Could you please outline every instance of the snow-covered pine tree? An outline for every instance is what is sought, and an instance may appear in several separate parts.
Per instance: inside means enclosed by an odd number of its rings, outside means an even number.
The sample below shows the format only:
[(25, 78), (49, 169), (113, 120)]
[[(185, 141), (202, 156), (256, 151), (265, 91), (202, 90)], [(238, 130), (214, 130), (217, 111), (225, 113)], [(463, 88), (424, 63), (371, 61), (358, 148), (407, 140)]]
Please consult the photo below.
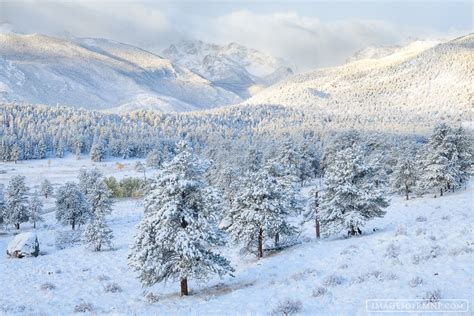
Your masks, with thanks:
[(418, 169), (415, 163), (415, 155), (411, 149), (410, 151), (408, 147), (401, 150), (398, 156), (397, 162), (395, 166), (391, 175), (390, 184), (391, 192), (395, 192), (397, 193), (404, 192), (407, 201), (409, 198), (409, 193), (413, 191), (416, 186), (419, 177), (418, 173)]
[(460, 172), (460, 163), (458, 159), (458, 154), (455, 142), (455, 137), (450, 127), (444, 123), (440, 123), (435, 127), (428, 143), (424, 149), (424, 158), (422, 164), (422, 169), (420, 177), (421, 186), (424, 191), (434, 191), (440, 192), (441, 197), (447, 189), (456, 187), (456, 180)]
[(105, 220), (105, 216), (101, 214), (100, 215), (92, 214), (92, 218), (88, 224), (84, 232), (84, 238), (87, 244), (87, 246), (95, 251), (101, 251), (104, 245), (110, 248), (114, 247), (112, 244), (113, 234), (112, 230), (108, 226)]
[(103, 139), (99, 137), (95, 137), (92, 146), (90, 150), (90, 156), (92, 161), (97, 162), (98, 162), (102, 161), (105, 157), (105, 151)]
[(217, 223), (220, 212), (218, 195), (215, 190), (207, 185), (203, 178), (206, 165), (187, 149), (185, 142), (180, 142), (178, 148), (178, 154), (168, 163), (164, 167), (153, 181), (144, 201), (145, 205), (145, 215), (138, 227), (138, 231), (134, 239), (128, 259), (130, 269), (139, 273), (139, 279), (145, 286), (150, 286), (156, 283), (168, 280), (179, 280), (181, 284), (181, 295), (188, 295), (188, 279), (206, 280), (212, 273), (220, 276), (233, 271), (228, 260), (212, 250), (213, 247), (223, 245), (225, 240), (223, 232), (217, 228)]
[(472, 168), (473, 158), (472, 142), (469, 138), (462, 126), (460, 126), (454, 130), (454, 140), (456, 148), (456, 152), (458, 156), (457, 160), (459, 164), (458, 171), (456, 178), (456, 187), (460, 187), (465, 186), (468, 181), (471, 168)]
[(147, 155), (147, 159), (146, 163), (148, 167), (156, 169), (162, 168), (161, 167), (163, 163), (163, 158), (161, 150), (157, 148), (155, 148)]
[(313, 221), (315, 225), (315, 232), (316, 238), (320, 239), (320, 215), (319, 217), (320, 198), (319, 194), (320, 188), (317, 188), (317, 187), (312, 189), (309, 193), (309, 198), (307, 204), (306, 210), (303, 214), (304, 218), (304, 222), (306, 222)]
[(29, 190), (25, 183), (25, 177), (18, 175), (11, 178), (5, 192), (5, 209), (4, 214), (6, 223), (14, 225), (16, 229), (20, 229), (20, 224), (28, 221), (29, 217), (27, 193)]
[(72, 229), (75, 229), (76, 225), (85, 224), (90, 217), (91, 211), (90, 212), (91, 207), (87, 200), (86, 196), (82, 192), (79, 186), (73, 182), (66, 182), (64, 185), (58, 188), (56, 196), (56, 217), (58, 221), (65, 225), (71, 225)]
[(41, 193), (46, 199), (53, 193), (53, 189), (52, 185), (50, 181), (46, 179), (44, 179), (41, 184), (40, 189)]
[(332, 163), (326, 168), (324, 186), (320, 206), (320, 217), (324, 235), (328, 235), (338, 233), (343, 230), (347, 230), (349, 236), (361, 234), (361, 229), (365, 222), (376, 217), (382, 217), (386, 212), (382, 209), (388, 206), (388, 202), (384, 198), (383, 191), (375, 186), (373, 182), (367, 176), (367, 168), (364, 164), (361, 151), (353, 148), (347, 148), (335, 154)]
[(111, 193), (101, 172), (97, 169), (93, 169), (89, 171), (81, 169), (79, 177), (80, 181), (79, 186), (85, 195), (90, 206), (91, 212), (91, 219), (88, 223), (84, 233), (84, 238), (89, 248), (93, 249), (95, 251), (100, 251), (105, 244), (110, 248), (112, 248), (112, 244), (113, 234), (111, 229), (107, 225), (105, 217), (106, 215), (111, 213), (112, 209)]
[(233, 239), (237, 242), (241, 242), (251, 252), (256, 251), (257, 258), (263, 258), (263, 253), (265, 240), (269, 238), (275, 238), (284, 235), (290, 236), (296, 233), (296, 227), (288, 223), (288, 217), (293, 211), (292, 204), (294, 201), (294, 196), (290, 188), (282, 183), (278, 178), (274, 176), (271, 168), (273, 164), (269, 164), (257, 172), (248, 172), (245, 178), (229, 213), (229, 217), (228, 221), (231, 223), (227, 230)]
[(146, 180), (146, 167), (141, 161), (137, 161), (134, 167), (135, 171), (142, 173), (143, 173), (144, 180)]
[(0, 187), (0, 224), (1, 226), (4, 222), (5, 205), (4, 196), (3, 190)]
[(30, 222), (33, 223), (33, 228), (37, 228), (36, 227), (37, 222), (43, 222), (44, 220), (42, 216), (41, 216), (43, 205), (43, 204), (39, 198), (37, 191), (36, 190), (31, 198), (30, 197), (28, 208), (29, 208), (30, 216)]

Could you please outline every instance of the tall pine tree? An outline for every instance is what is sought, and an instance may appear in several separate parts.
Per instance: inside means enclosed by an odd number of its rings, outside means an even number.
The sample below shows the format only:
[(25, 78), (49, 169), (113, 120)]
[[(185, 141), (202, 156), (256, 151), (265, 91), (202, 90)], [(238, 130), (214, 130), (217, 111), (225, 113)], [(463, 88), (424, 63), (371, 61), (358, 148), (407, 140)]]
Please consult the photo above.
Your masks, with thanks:
[(4, 215), (6, 223), (14, 225), (16, 229), (20, 229), (20, 224), (28, 221), (29, 217), (27, 193), (29, 190), (25, 183), (25, 177), (18, 175), (11, 178), (5, 192), (5, 208)]

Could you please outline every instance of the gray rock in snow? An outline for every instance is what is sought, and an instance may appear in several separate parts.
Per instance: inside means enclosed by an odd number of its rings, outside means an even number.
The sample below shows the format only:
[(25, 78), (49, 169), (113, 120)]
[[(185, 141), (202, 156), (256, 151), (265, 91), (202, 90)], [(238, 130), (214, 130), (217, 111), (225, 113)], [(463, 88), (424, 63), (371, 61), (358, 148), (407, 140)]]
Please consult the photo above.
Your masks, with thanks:
[(36, 233), (28, 232), (26, 233), (21, 233), (15, 236), (12, 241), (8, 244), (7, 251), (7, 255), (17, 258), (30, 257), (34, 256), (36, 258), (39, 254), (39, 244)]

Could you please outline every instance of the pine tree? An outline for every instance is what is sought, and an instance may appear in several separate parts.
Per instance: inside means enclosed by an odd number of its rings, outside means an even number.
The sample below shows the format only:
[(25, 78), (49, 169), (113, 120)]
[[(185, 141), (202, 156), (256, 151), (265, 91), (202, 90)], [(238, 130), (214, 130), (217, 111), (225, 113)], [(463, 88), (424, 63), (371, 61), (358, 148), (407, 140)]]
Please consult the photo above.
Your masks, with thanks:
[(92, 215), (92, 219), (88, 224), (84, 233), (84, 237), (89, 248), (93, 249), (95, 251), (101, 251), (103, 245), (107, 245), (110, 249), (114, 246), (112, 244), (113, 234), (112, 230), (107, 226), (104, 215)]
[(179, 145), (178, 153), (171, 162), (167, 163), (158, 174), (145, 198), (145, 215), (138, 227), (138, 231), (134, 239), (129, 256), (129, 266), (133, 271), (138, 272), (140, 281), (147, 286), (167, 280), (181, 280), (181, 295), (188, 295), (188, 289), (187, 280), (191, 278), (205, 281), (212, 273), (220, 276), (233, 271), (228, 260), (213, 251), (212, 247), (224, 245), (224, 236), (217, 226), (217, 222), (220, 211), (217, 192), (207, 185), (203, 178), (203, 174), (205, 170), (203, 162), (187, 150), (186, 146), (182, 141)]
[(30, 222), (33, 223), (33, 228), (36, 228), (36, 223), (39, 222), (43, 222), (44, 220), (42, 216), (41, 215), (43, 204), (39, 198), (37, 193), (36, 190), (31, 198), (30, 197), (28, 208), (29, 206), (30, 216)]
[(382, 217), (386, 212), (381, 208), (388, 207), (388, 202), (384, 199), (383, 191), (375, 186), (373, 181), (368, 177), (367, 168), (364, 164), (361, 151), (353, 148), (346, 148), (335, 155), (332, 162), (327, 168), (325, 175), (325, 180), (323, 194), (321, 198), (320, 211), (321, 225), (324, 229), (324, 234), (327, 235), (338, 233), (343, 230), (347, 230), (349, 236), (361, 234), (361, 229), (365, 222), (376, 217)]
[(294, 198), (289, 188), (282, 183), (278, 178), (272, 175), (271, 169), (271, 165), (268, 165), (258, 172), (249, 172), (237, 195), (236, 199), (229, 214), (231, 224), (227, 229), (232, 238), (238, 242), (242, 242), (248, 250), (253, 252), (256, 248), (256, 254), (258, 258), (263, 258), (263, 247), (266, 239), (284, 235), (290, 236), (296, 233), (296, 228), (288, 223), (288, 216), (293, 212), (292, 205)]
[(6, 224), (11, 224), (15, 226), (16, 229), (20, 229), (20, 223), (27, 222), (29, 218), (27, 193), (29, 190), (25, 183), (25, 177), (17, 175), (11, 178), (5, 192), (5, 212), (4, 212)]
[(436, 191), (440, 192), (440, 197), (448, 189), (456, 187), (458, 175), (461, 174), (459, 157), (456, 146), (454, 133), (450, 127), (444, 123), (440, 123), (435, 127), (428, 143), (424, 150), (424, 158), (422, 163), (421, 182), (422, 188), (426, 191)]
[(5, 204), (3, 191), (0, 187), (0, 225), (4, 224), (5, 220), (4, 221), (5, 213)]
[(304, 222), (314, 221), (315, 227), (315, 232), (316, 238), (320, 239), (320, 217), (319, 213), (320, 203), (319, 188), (315, 188), (310, 191), (306, 211), (303, 215), (304, 217)]
[(91, 207), (87, 200), (86, 196), (81, 191), (78, 185), (73, 182), (67, 182), (57, 190), (56, 209), (56, 217), (58, 221), (65, 225), (71, 225), (72, 229), (75, 231), (76, 225), (85, 224), (90, 217), (91, 213)]
[(408, 150), (404, 150), (399, 157), (396, 165), (393, 170), (390, 183), (392, 193), (393, 192), (402, 192), (405, 194), (406, 200), (409, 200), (409, 193), (412, 192), (417, 183), (418, 176), (416, 164), (414, 162), (415, 156), (411, 154)]
[(454, 130), (454, 142), (456, 147), (457, 159), (458, 163), (459, 161), (458, 173), (456, 176), (456, 187), (460, 187), (466, 184), (468, 180), (473, 160), (472, 142), (469, 138), (464, 129), (461, 126)]
[(104, 144), (103, 140), (99, 137), (97, 138), (95, 138), (91, 148), (90, 150), (90, 154), (91, 160), (95, 162), (99, 162), (103, 160), (105, 157), (105, 151)]
[(149, 167), (157, 169), (161, 168), (161, 167), (163, 163), (163, 159), (161, 150), (157, 149), (153, 149), (148, 155), (147, 157), (147, 161), (146, 162)]
[(53, 192), (53, 188), (51, 182), (48, 180), (46, 179), (42, 181), (40, 188), (41, 194), (47, 199)]

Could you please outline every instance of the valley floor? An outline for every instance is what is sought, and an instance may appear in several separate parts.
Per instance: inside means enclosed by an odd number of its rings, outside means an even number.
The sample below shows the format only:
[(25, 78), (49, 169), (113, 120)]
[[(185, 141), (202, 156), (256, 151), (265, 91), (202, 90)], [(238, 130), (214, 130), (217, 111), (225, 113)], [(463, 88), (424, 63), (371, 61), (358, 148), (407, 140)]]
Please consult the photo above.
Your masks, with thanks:
[[(42, 253), (38, 258), (10, 259), (5, 255), (6, 248), (15, 231), (0, 231), (0, 314), (71, 314), (80, 303), (91, 304), (94, 314), (163, 315), (266, 315), (271, 313), (279, 303), (288, 298), (302, 302), (301, 314), (314, 315), (367, 315), (366, 299), (423, 299), (428, 292), (438, 291), (442, 299), (469, 299), (469, 312), (461, 315), (472, 313), (474, 286), (473, 257), (474, 251), (474, 184), (467, 188), (437, 199), (429, 195), (405, 201), (403, 197), (392, 196), (386, 217), (372, 221), (364, 228), (362, 236), (348, 239), (342, 238), (314, 239), (312, 224), (306, 224), (300, 238), (301, 244), (279, 252), (268, 254), (260, 261), (251, 256), (241, 254), (238, 247), (229, 246), (222, 250), (236, 269), (234, 276), (211, 280), (206, 285), (190, 282), (191, 296), (180, 298), (178, 282), (157, 285), (147, 289), (142, 288), (136, 277), (127, 267), (128, 247), (144, 211), (139, 200), (121, 200), (115, 202), (113, 212), (108, 218), (109, 225), (113, 229), (115, 250), (92, 253), (81, 245), (58, 249), (56, 239), (59, 232), (71, 230), (56, 223), (53, 210), (53, 199), (45, 200), (45, 221), (36, 229)], [(25, 174), (29, 186), (36, 186), (45, 177), (57, 185), (66, 181), (75, 181), (80, 164), (91, 165), (87, 159), (77, 161), (68, 158), (64, 160), (53, 159), (49, 167), (46, 160), (19, 163), (1, 163), (0, 184), (6, 185), (9, 177), (15, 174)], [(114, 161), (96, 164), (107, 175), (140, 175), (133, 171), (132, 162), (128, 161), (122, 171), (116, 170)], [(152, 303), (144, 294), (152, 292), (158, 300)], [(33, 231), (31, 224), (24, 224), (20, 231)], [(117, 291), (108, 291), (115, 283)]]

